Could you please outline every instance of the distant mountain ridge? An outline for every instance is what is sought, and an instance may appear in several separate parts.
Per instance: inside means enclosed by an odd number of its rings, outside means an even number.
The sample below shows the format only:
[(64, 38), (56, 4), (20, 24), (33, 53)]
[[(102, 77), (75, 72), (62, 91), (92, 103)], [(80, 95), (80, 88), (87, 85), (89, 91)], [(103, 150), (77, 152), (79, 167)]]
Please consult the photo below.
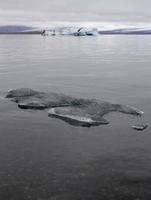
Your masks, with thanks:
[(36, 34), (41, 33), (41, 30), (35, 28), (30, 26), (18, 25), (8, 25), (6, 26), (0, 26), (0, 34)]

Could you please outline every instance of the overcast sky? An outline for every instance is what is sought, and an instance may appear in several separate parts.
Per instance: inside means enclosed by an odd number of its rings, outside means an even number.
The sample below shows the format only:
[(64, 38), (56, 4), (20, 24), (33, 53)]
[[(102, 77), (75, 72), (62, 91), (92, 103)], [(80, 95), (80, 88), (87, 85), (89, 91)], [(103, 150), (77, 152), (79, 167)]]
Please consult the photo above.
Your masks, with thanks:
[(151, 0), (0, 0), (0, 23), (3, 24), (30, 22), (63, 21), (86, 21), (115, 22), (151, 22), (151, 10), (150, 12), (151, 4)]

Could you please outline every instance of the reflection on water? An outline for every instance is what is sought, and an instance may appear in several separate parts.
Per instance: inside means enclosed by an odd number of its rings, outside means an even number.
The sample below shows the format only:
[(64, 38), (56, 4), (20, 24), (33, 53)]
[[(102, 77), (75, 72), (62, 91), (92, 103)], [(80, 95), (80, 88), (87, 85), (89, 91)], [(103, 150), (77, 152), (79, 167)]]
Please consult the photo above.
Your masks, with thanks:
[(1, 84), (0, 112), (0, 199), (11, 200), (26, 199), (39, 200), (56, 200), (78, 199), (82, 200), (93, 199), (98, 200), (125, 199), (123, 200), (140, 199), (149, 200), (151, 194), (150, 190), (151, 164), (150, 156), (151, 150), (150, 143), (151, 139), (150, 134), (150, 127), (143, 132), (139, 133), (130, 128), (136, 118), (114, 113), (105, 117), (110, 121), (110, 125), (90, 128), (73, 127), (58, 119), (48, 118), (47, 112), (41, 111), (33, 111), (21, 110), (12, 102), (7, 101), (3, 97), (6, 91), (11, 88), (29, 87), (42, 91), (50, 91), (61, 92), (78, 97), (97, 98), (119, 103), (128, 104), (139, 108), (145, 112), (144, 119), (148, 124), (151, 118), (150, 109), (150, 102), (151, 98), (150, 89), (151, 81), (150, 77), (151, 51), (151, 36), (102, 36), (94, 38), (50, 37), (45, 38), (38, 36), (23, 36), (9, 35), (7, 36), (0, 36), (0, 86)]

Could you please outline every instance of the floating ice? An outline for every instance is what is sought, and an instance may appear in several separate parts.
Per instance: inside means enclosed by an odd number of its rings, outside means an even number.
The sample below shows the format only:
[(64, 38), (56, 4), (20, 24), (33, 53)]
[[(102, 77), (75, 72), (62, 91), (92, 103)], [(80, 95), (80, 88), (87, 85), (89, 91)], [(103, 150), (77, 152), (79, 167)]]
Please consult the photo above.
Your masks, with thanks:
[(27, 88), (21, 88), (19, 89), (11, 90), (7, 92), (6, 98), (8, 98), (17, 103), (20, 108), (25, 109), (44, 109), (49, 108), (51, 109), (47, 112), (50, 117), (54, 117), (59, 118), (73, 125), (80, 126), (94, 126), (104, 124), (108, 124), (109, 122), (105, 119), (103, 117), (104, 115), (109, 113), (110, 112), (120, 112), (133, 115), (140, 116), (141, 116), (143, 112), (133, 107), (119, 104), (113, 104), (109, 102), (99, 100), (95, 99), (91, 99), (75, 98), (67, 95), (50, 92), (48, 93), (40, 92)]

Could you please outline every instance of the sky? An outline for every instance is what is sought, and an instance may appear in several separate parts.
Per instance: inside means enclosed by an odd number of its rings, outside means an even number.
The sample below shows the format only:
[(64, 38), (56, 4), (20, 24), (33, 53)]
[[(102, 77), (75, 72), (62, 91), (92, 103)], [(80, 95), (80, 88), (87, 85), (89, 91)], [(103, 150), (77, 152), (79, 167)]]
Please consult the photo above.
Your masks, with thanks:
[(145, 23), (143, 22), (150, 23), (151, 21), (151, 14), (150, 10), (151, 6), (151, 0), (0, 0), (0, 24), (31, 23), (40, 23), (59, 22), (63, 21), (66, 22), (118, 22), (123, 23), (127, 22), (132, 23)]

